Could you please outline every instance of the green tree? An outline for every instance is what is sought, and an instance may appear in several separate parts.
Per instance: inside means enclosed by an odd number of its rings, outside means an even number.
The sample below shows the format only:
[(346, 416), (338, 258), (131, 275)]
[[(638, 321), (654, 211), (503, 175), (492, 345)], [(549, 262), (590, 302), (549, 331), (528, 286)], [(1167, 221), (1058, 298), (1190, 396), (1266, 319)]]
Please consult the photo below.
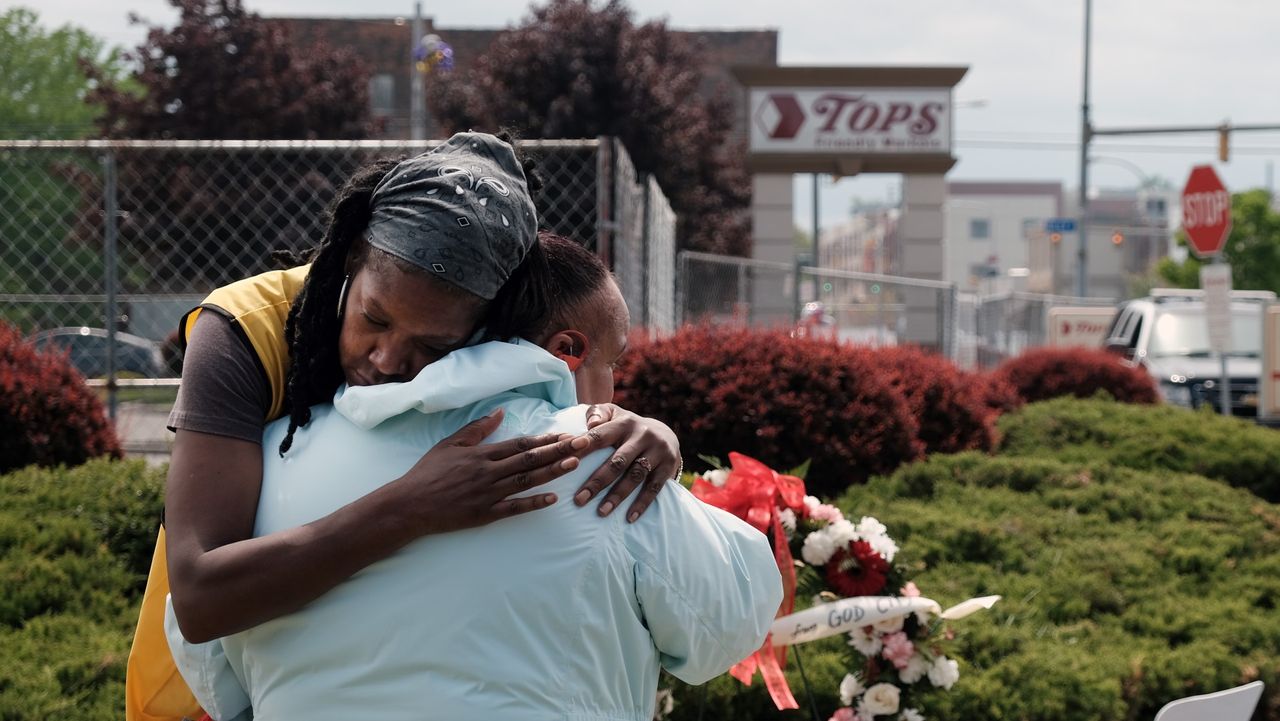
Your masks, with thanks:
[[(1232, 228), (1224, 249), (1225, 260), (1232, 265), (1233, 287), (1237, 289), (1268, 290), (1280, 293), (1280, 213), (1272, 205), (1270, 194), (1264, 189), (1255, 189), (1232, 195)], [(1168, 258), (1163, 259), (1156, 268), (1163, 281), (1175, 287), (1199, 288), (1199, 272), (1203, 262), (1192, 255), (1180, 263)], [(1178, 235), (1179, 246), (1187, 247), (1187, 237), (1181, 230)]]
[[(96, 157), (73, 151), (40, 149), (7, 153), (0, 171), (0, 293), (100, 293), (102, 272), (99, 245), (71, 240), (79, 213), (86, 204), (101, 207), (84, 192), (100, 169)], [(52, 30), (42, 27), (37, 12), (21, 6), (0, 12), (0, 139), (74, 139), (93, 133), (93, 122), (102, 107), (86, 101), (102, 79), (119, 80), (125, 76), (123, 55), (84, 30), (68, 25)], [(3, 319), (25, 330), (64, 324), (101, 325), (100, 307), (81, 303), (6, 303), (0, 310)]]
[(37, 12), (24, 7), (13, 7), (0, 16), (0, 82), (0, 139), (53, 138), (76, 138), (91, 133), (99, 107), (85, 102), (86, 98), (97, 86), (99, 81), (90, 77), (86, 68), (96, 68), (98, 77), (116, 80), (124, 76), (123, 58), (119, 49), (108, 49), (103, 41), (80, 28), (68, 24), (51, 31), (41, 27)]

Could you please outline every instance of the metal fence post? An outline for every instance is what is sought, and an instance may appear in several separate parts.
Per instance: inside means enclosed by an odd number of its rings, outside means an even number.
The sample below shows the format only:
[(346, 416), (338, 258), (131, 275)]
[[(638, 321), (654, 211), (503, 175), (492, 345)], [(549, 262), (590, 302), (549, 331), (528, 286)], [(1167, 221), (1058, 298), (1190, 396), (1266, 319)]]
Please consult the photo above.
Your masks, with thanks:
[(109, 150), (103, 155), (104, 175), (104, 267), (107, 345), (106, 368), (106, 383), (109, 417), (112, 423), (116, 422), (117, 412), (116, 351), (117, 316), (116, 299), (118, 270), (117, 265), (117, 234), (118, 202), (115, 152)]
[(944, 341), (943, 356), (957, 361), (956, 354), (957, 343), (956, 343), (958, 315), (957, 311), (958, 301), (958, 285), (953, 283), (945, 290), (946, 322), (943, 339)]

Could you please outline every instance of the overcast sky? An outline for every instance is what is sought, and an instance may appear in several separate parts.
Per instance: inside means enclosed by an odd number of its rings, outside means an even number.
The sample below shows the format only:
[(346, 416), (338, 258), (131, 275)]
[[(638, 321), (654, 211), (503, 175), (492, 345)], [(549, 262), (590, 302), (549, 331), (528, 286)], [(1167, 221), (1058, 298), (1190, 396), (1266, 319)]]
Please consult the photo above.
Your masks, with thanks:
[[(780, 31), (780, 65), (965, 65), (970, 69), (955, 93), (958, 103), (983, 101), (981, 105), (956, 110), (957, 163), (949, 178), (1059, 180), (1075, 188), (1079, 172), (1078, 146), (1082, 79), (1083, 0), (629, 0), (638, 20), (665, 18), (676, 28), (771, 28)], [(1280, 0), (1094, 0), (1091, 102), (1095, 127), (1233, 123), (1280, 124)], [(1092, 165), (1091, 184), (1132, 188), (1139, 173), (1163, 177), (1180, 186), (1192, 165), (1216, 160), (1216, 136), (1198, 135), (1095, 140), (1095, 155), (1111, 158)], [(164, 0), (123, 0), (89, 3), (79, 0), (41, 0), (34, 2), (47, 26), (73, 22), (115, 44), (134, 46), (142, 40), (142, 30), (127, 23), (129, 10), (157, 23), (171, 24), (176, 15)], [(345, 16), (412, 15), (413, 2), (391, 0), (246, 0), (247, 7), (265, 15)], [(1232, 161), (1218, 170), (1232, 190), (1266, 185), (1269, 163), (1280, 161), (1280, 132), (1233, 135)], [(443, 27), (499, 27), (519, 22), (530, 4), (523, 0), (424, 3), (424, 13)], [(823, 184), (821, 207), (824, 224), (846, 216), (853, 195), (877, 201), (895, 193), (896, 181), (883, 175)], [(809, 180), (797, 180), (796, 214), (808, 225)]]

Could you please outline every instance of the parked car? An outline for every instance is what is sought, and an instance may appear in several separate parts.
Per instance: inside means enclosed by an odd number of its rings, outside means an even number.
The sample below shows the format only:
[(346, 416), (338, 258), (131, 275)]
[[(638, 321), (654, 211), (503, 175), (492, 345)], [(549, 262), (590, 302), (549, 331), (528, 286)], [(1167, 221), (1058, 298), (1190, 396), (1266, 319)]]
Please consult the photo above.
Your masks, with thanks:
[[(39, 350), (62, 349), (67, 351), (72, 364), (85, 378), (101, 378), (107, 375), (108, 334), (105, 329), (82, 326), (54, 328), (38, 332), (31, 339)], [(159, 343), (149, 339), (128, 333), (116, 332), (115, 367), (116, 373), (149, 378), (156, 378), (172, 375), (167, 369), (162, 357)]]
[[(1166, 402), (1190, 408), (1208, 405), (1221, 414), (1221, 363), (1210, 343), (1203, 292), (1198, 290), (1174, 290), (1156, 289), (1151, 296), (1123, 302), (1106, 333), (1105, 348), (1123, 356), (1131, 363), (1146, 368), (1155, 380)], [(1261, 369), (1262, 315), (1265, 305), (1277, 296), (1269, 291), (1233, 291), (1231, 305), (1232, 327), (1232, 347), (1227, 356), (1231, 414), (1256, 418), (1258, 406), (1258, 382)]]

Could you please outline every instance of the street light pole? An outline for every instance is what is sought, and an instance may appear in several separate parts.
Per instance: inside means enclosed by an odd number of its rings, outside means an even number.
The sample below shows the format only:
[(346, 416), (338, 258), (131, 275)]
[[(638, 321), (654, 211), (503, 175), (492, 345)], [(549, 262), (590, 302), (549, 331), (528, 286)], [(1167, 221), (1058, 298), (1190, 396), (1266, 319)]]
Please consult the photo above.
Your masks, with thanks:
[(422, 40), (424, 32), (422, 10), (422, 3), (417, 1), (411, 28), (411, 38), (409, 64), (410, 78), (410, 138), (415, 141), (425, 140), (425, 100), (422, 73), (418, 71), (414, 51)]
[(1077, 272), (1076, 294), (1079, 297), (1086, 297), (1088, 293), (1087, 265), (1088, 220), (1088, 182), (1089, 148), (1092, 137), (1089, 98), (1090, 56), (1091, 0), (1084, 0), (1085, 16), (1084, 20), (1083, 75), (1083, 88), (1080, 154), (1079, 215), (1077, 224), (1078, 232)]

